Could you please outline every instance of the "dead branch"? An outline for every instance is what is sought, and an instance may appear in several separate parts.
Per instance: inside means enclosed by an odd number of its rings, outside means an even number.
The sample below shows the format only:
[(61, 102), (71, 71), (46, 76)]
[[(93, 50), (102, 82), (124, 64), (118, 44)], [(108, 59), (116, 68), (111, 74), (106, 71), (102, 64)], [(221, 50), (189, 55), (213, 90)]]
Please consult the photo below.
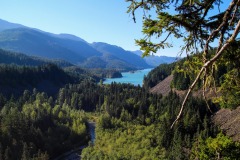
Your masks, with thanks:
[(189, 96), (189, 95), (193, 89), (197, 82), (200, 78), (205, 69), (207, 68), (221, 56), (223, 52), (236, 38), (240, 30), (240, 20), (239, 20), (237, 25), (232, 35), (221, 48), (218, 52), (217, 50), (217, 52), (214, 57), (213, 57), (205, 63), (204, 64), (198, 74), (191, 86), (189, 88), (187, 93), (181, 106), (181, 108), (177, 117), (173, 123), (172, 122), (171, 129), (172, 129), (174, 125), (180, 118), (182, 114), (183, 110), (184, 107)]

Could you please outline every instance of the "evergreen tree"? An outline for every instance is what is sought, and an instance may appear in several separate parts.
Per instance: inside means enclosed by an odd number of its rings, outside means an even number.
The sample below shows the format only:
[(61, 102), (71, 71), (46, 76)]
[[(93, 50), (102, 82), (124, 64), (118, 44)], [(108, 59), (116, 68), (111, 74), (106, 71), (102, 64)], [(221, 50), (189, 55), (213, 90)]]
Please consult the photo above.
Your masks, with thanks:
[[(196, 84), (201, 80), (203, 84), (203, 94), (205, 97), (205, 91), (207, 87), (211, 87), (214, 82), (213, 76), (217, 67), (219, 62), (223, 62), (223, 64), (227, 64), (227, 67), (231, 66), (231, 63), (227, 63), (228, 59), (225, 57), (229, 55), (227, 49), (232, 47), (239, 46), (239, 41), (238, 36), (240, 29), (240, 19), (239, 0), (224, 1), (218, 0), (181, 0), (183, 1), (175, 0), (170, 1), (162, 0), (125, 0), (130, 3), (127, 12), (132, 13), (134, 21), (136, 21), (135, 12), (140, 8), (144, 10), (144, 13), (150, 13), (148, 14), (143, 14), (143, 28), (144, 38), (136, 41), (136, 42), (141, 48), (144, 51), (143, 56), (147, 56), (158, 51), (159, 50), (174, 45), (172, 41), (169, 41), (171, 36), (182, 39), (183, 41), (181, 52), (185, 52), (189, 55), (195, 53), (201, 55), (191, 60), (186, 71), (189, 71), (194, 74), (194, 78), (182, 103), (182, 106), (176, 119), (171, 127), (177, 122), (183, 113), (183, 109), (190, 94)], [(218, 45), (213, 53), (210, 52), (212, 47), (211, 46), (213, 41), (218, 41)], [(222, 11), (218, 10), (223, 4), (229, 3), (228, 7)], [(157, 37), (159, 41), (151, 41), (151, 39)], [(169, 12), (169, 8), (174, 9), (174, 12)], [(152, 17), (151, 13), (157, 14)], [(233, 55), (236, 59), (238, 54)], [(237, 94), (239, 91), (239, 87), (235, 84), (238, 88)], [(152, 11), (154, 12), (147, 12)]]
[(25, 142), (23, 145), (23, 148), (21, 160), (29, 160), (30, 159), (30, 155), (27, 144)]

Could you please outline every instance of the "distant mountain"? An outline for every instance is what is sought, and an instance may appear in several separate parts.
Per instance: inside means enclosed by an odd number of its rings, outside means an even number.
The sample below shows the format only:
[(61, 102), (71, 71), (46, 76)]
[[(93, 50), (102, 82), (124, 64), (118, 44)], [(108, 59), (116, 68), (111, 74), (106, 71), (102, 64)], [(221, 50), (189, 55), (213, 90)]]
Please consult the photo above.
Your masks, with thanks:
[(85, 42), (88, 43), (86, 41), (81, 38), (74, 35), (68, 34), (64, 34), (66, 33), (62, 34), (64, 33), (60, 34), (51, 34), (54, 36), (60, 38), (72, 40), (77, 41)]
[(141, 50), (135, 50), (137, 51), (133, 51), (131, 52), (141, 57), (143, 53)]
[(76, 65), (86, 68), (102, 68), (122, 70), (133, 70), (147, 68), (152, 67), (145, 62), (142, 58), (136, 55), (129, 51), (127, 51), (120, 47), (104, 43), (96, 43), (90, 44), (81, 38), (73, 35), (67, 34), (55, 34), (31, 28), (18, 24), (11, 23), (0, 19), (0, 48), (7, 50), (16, 52), (20, 52), (28, 55), (33, 56), (45, 58), (52, 59), (64, 60)]
[(147, 64), (151, 65), (155, 67), (159, 66), (160, 64), (164, 64), (164, 63), (168, 64), (176, 61), (178, 59), (175, 57), (159, 56), (156, 56), (152, 55), (153, 56), (146, 57), (144, 58)]
[(28, 56), (24, 54), (13, 52), (8, 51), (0, 49), (0, 64), (12, 64), (30, 66), (38, 66), (51, 63), (54, 64), (55, 64), (60, 67), (68, 67), (73, 66), (72, 64), (66, 61), (60, 60), (53, 60), (45, 59), (37, 57)]
[(98, 56), (94, 56), (89, 58), (85, 61), (84, 62), (81, 66), (85, 66), (83, 67), (94, 69), (92, 68), (111, 69), (115, 69), (121, 71), (137, 70), (138, 68), (119, 59), (109, 54), (104, 54), (104, 55), (100, 57)]
[(121, 60), (127, 63), (132, 65), (132, 67), (137, 67), (135, 68), (140, 69), (152, 67), (146, 63), (142, 58), (129, 51), (127, 51), (122, 48), (118, 46), (112, 45), (105, 43), (100, 42), (91, 43), (93, 44), (91, 45), (97, 50), (105, 55), (105, 57), (111, 56), (116, 57), (120, 60)]
[[(147, 64), (152, 66), (155, 67), (159, 66), (160, 64), (164, 64), (164, 63), (168, 64), (173, 62), (177, 60), (177, 58), (176, 57), (160, 56), (150, 55), (152, 56), (144, 57), (144, 59)], [(131, 51), (135, 54), (139, 56), (143, 56), (142, 55), (143, 52), (138, 50), (136, 51)]]
[(13, 51), (20, 52), (30, 55), (42, 57), (52, 59), (59, 59), (66, 60), (72, 63), (77, 64), (82, 62), (87, 58), (91, 56), (97, 55), (101, 55), (101, 53), (100, 53), (84, 42), (65, 39), (53, 37), (47, 34), (42, 33), (32, 29), (26, 28), (18, 28), (16, 29), (5, 30), (1, 32), (0, 33), (0, 47), (4, 49)]
[(0, 19), (0, 32), (7, 29), (22, 28), (26, 28), (26, 27), (20, 24), (12, 23), (9, 22), (4, 20)]

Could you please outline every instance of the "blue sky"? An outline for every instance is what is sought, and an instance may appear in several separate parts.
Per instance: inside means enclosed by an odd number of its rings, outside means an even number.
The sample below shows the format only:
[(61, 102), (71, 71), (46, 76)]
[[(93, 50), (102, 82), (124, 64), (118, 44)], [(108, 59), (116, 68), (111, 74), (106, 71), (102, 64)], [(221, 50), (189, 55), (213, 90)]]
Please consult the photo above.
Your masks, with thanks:
[[(82, 38), (90, 43), (95, 42), (105, 42), (111, 44), (117, 45), (127, 50), (137, 50), (140, 48), (135, 45), (134, 39), (139, 39), (143, 37), (141, 30), (142, 26), (141, 16), (139, 11), (137, 17), (137, 23), (134, 23), (131, 16), (126, 12), (129, 4), (123, 0), (0, 0), (0, 19), (6, 20), (10, 22), (22, 24), (30, 27), (37, 28), (41, 30), (57, 34), (62, 33), (67, 33), (75, 35)], [(173, 39), (169, 41), (174, 42), (175, 46), (174, 48), (164, 50), (159, 52), (160, 55), (177, 56), (179, 49), (180, 41)]]
[(89, 42), (104, 42), (120, 46), (128, 50), (136, 50), (140, 48), (135, 45), (134, 39), (141, 38), (141, 22), (134, 23), (131, 16), (127, 12), (128, 3), (123, 0), (5, 0), (1, 0), (0, 11), (0, 18), (7, 21), (22, 24), (31, 27), (54, 33), (66, 33), (73, 34), (82, 38)]

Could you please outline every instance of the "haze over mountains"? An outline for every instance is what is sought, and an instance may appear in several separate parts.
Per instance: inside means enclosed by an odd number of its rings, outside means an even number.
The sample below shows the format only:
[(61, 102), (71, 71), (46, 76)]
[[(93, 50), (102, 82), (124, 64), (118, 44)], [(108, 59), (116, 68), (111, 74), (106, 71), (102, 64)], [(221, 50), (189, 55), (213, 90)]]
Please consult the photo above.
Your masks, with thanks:
[[(145, 62), (149, 65), (156, 67), (160, 65), (160, 64), (164, 64), (164, 63), (168, 64), (178, 60), (178, 59), (179, 58), (175, 57), (162, 56), (151, 55), (143, 58)], [(143, 53), (142, 51), (138, 50), (136, 51), (131, 51), (135, 54), (141, 57)]]
[(132, 70), (148, 68), (154, 67), (162, 63), (169, 63), (175, 60), (172, 56), (168, 61), (164, 61), (164, 57), (154, 57), (152, 60), (148, 58), (147, 59), (143, 59), (139, 56), (133, 52), (127, 51), (120, 47), (101, 42), (97, 42), (90, 44), (84, 40), (76, 36), (68, 34), (54, 34), (31, 28), (18, 24), (8, 22), (0, 19), (0, 48), (11, 51), (23, 53), (31, 56), (35, 56), (49, 59), (53, 59), (64, 60), (76, 65), (86, 68), (102, 68), (124, 70)]

